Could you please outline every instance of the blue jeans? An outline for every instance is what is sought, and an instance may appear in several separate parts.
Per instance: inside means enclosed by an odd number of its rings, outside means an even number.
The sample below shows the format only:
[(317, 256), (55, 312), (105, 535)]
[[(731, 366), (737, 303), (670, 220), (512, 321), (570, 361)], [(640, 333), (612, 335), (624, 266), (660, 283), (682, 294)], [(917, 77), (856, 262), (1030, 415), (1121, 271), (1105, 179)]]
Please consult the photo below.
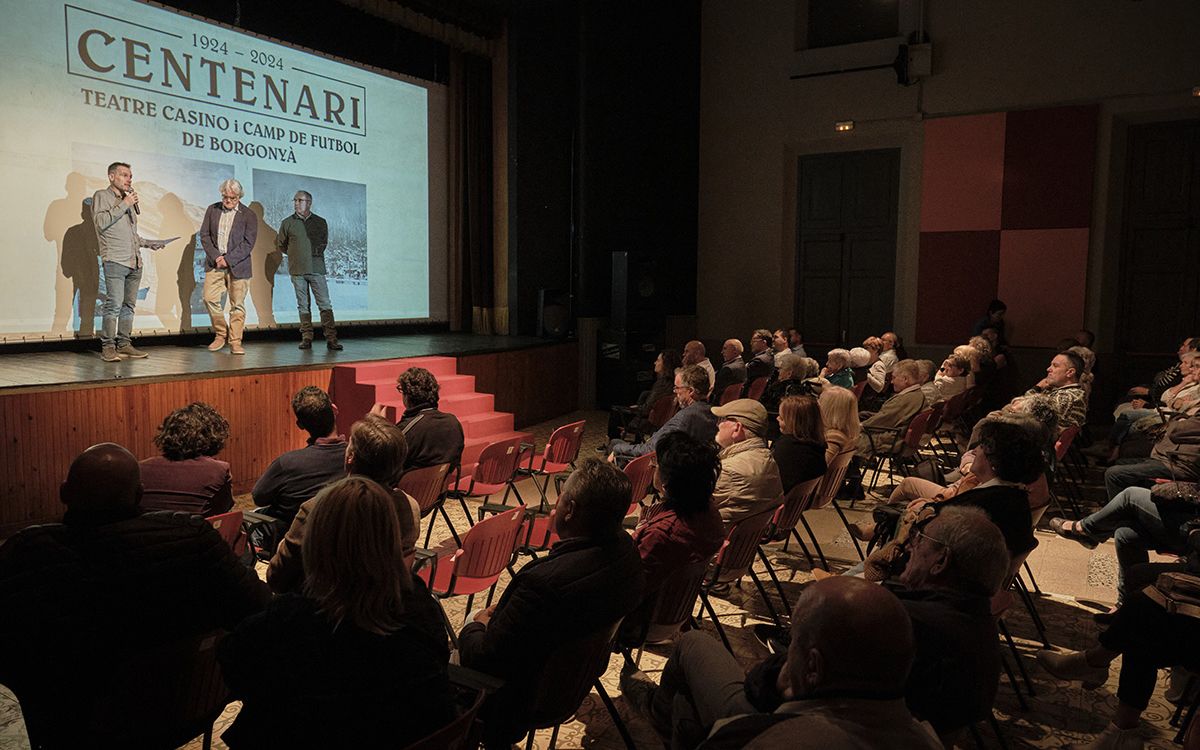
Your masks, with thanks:
[(103, 346), (124, 346), (130, 343), (138, 290), (143, 270), (128, 267), (112, 261), (103, 261), (106, 293), (103, 309), (103, 318), (101, 334), (101, 342)]
[(1145, 459), (1121, 459), (1105, 471), (1104, 477), (1107, 494), (1110, 500), (1123, 490), (1129, 487), (1141, 487), (1148, 488), (1153, 485), (1153, 480), (1157, 478), (1172, 479), (1172, 474), (1169, 468), (1159, 460), (1151, 458)]
[(1096, 541), (1101, 541), (1111, 536), (1114, 540), (1119, 564), (1118, 603), (1123, 602), (1126, 594), (1125, 580), (1129, 570), (1135, 565), (1149, 562), (1148, 553), (1151, 549), (1177, 553), (1184, 552), (1186, 540), (1180, 530), (1183, 523), (1197, 515), (1195, 507), (1185, 502), (1156, 504), (1148, 488), (1130, 487), (1119, 493), (1098, 511), (1079, 521), (1079, 529)]
[(302, 275), (292, 275), (291, 278), (296, 296), (299, 314), (306, 315), (311, 314), (309, 295), (310, 289), (320, 311), (332, 311), (326, 278), (324, 274), (304, 274)]

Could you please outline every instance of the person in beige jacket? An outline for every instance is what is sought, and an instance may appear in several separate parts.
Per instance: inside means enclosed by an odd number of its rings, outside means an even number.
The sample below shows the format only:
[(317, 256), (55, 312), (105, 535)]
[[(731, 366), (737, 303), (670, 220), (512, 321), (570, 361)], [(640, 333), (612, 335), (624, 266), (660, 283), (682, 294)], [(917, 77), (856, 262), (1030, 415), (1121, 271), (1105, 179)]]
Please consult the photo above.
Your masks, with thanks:
[(712, 412), (719, 420), (716, 440), (720, 447), (721, 470), (713, 495), (713, 501), (727, 527), (744, 518), (777, 506), (783, 501), (783, 490), (779, 471), (765, 440), (768, 416), (766, 410), (760, 402), (752, 399), (736, 399), (723, 406), (713, 407)]

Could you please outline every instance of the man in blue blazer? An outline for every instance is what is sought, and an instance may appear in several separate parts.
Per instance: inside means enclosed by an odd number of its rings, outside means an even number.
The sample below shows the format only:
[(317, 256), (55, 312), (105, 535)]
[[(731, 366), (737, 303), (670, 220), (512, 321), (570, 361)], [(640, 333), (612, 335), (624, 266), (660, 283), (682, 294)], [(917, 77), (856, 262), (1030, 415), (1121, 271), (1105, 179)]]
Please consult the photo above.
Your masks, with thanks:
[[(221, 201), (208, 207), (200, 231), (201, 242), (207, 257), (203, 297), (210, 316), (214, 338), (208, 350), (219, 351), (228, 342), (232, 355), (243, 355), (242, 337), (245, 319), (244, 301), (252, 274), (251, 253), (257, 235), (257, 217), (240, 201), (245, 192), (237, 179), (227, 179), (220, 184)], [(228, 295), (229, 320), (227, 325), (222, 309), (221, 296)]]

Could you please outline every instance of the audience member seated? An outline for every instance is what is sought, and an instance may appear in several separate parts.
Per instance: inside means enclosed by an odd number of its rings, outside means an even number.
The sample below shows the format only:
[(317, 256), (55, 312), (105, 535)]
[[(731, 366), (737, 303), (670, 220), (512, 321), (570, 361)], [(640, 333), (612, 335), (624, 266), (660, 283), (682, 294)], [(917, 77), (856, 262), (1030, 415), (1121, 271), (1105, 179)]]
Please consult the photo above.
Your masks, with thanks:
[(1180, 382), (1182, 378), (1181, 363), (1182, 358), (1187, 352), (1200, 352), (1200, 336), (1183, 340), (1177, 352), (1180, 360), (1170, 367), (1158, 372), (1145, 392), (1151, 403), (1157, 402), (1164, 391)]
[(336, 430), (336, 408), (323, 390), (315, 386), (306, 386), (297, 393), (291, 402), (297, 426), (309, 434), (306, 447), (284, 453), (273, 461), (259, 478), (251, 493), (256, 506), (262, 506), (262, 512), (277, 519), (284, 530), (291, 522), (303, 502), (315, 496), (324, 485), (342, 476), (347, 442)]
[[(459, 466), (464, 446), (464, 435), (462, 426), (456, 416), (439, 410), (439, 385), (434, 375), (424, 368), (413, 367), (400, 374), (397, 383), (406, 410), (398, 424), (404, 434), (408, 450), (404, 471), (449, 463), (452, 468)], [(382, 407), (377, 405), (371, 412), (383, 417)]]
[[(978, 508), (947, 508), (916, 533), (909, 562), (896, 584), (888, 584), (908, 614), (914, 634), (915, 656), (902, 692), (908, 708), (917, 719), (929, 722), (940, 737), (950, 741), (968, 725), (987, 718), (995, 696), (1000, 670), (996, 628), (990, 613), (990, 598), (998, 591), (1008, 571), (1009, 559), (1001, 533)], [(737, 663), (716, 653), (725, 649), (700, 632), (683, 636), (664, 668), (661, 686), (656, 690), (647, 676), (627, 669), (622, 673), (622, 690), (628, 687), (635, 704), (650, 714), (661, 733), (670, 725), (677, 737), (695, 737), (697, 728), (702, 734), (711, 722), (743, 714), (775, 712), (786, 700), (792, 665), (783, 670), (791, 648), (789, 633), (765, 625), (754, 629), (765, 636), (775, 654), (754, 667), (743, 681)], [(875, 609), (864, 612), (864, 633), (856, 632), (844, 642), (846, 659), (878, 638), (893, 637), (902, 628), (891, 615), (879, 620)], [(830, 620), (836, 626), (858, 621), (839, 617)], [(815, 618), (809, 618), (793, 618), (793, 626)], [(823, 586), (832, 578), (809, 585)], [(873, 584), (837, 584), (841, 587)]]
[(765, 329), (758, 329), (753, 332), (750, 343), (752, 357), (746, 364), (746, 377), (742, 392), (742, 397), (746, 397), (752, 384), (759, 378), (770, 378), (775, 372), (774, 356), (771, 350), (772, 336), (771, 332)]
[(623, 465), (632, 459), (655, 451), (658, 441), (664, 436), (673, 432), (683, 432), (700, 441), (712, 441), (716, 433), (716, 419), (703, 395), (708, 389), (707, 373), (700, 366), (692, 365), (681, 369), (674, 375), (674, 392), (678, 411), (643, 443), (631, 444), (620, 439), (610, 442), (609, 461)]
[(783, 489), (778, 468), (766, 443), (767, 412), (760, 402), (750, 399), (737, 399), (722, 407), (712, 407), (712, 413), (719, 420), (716, 441), (720, 447), (721, 471), (714, 491), (713, 500), (726, 526), (756, 513), (778, 505), (782, 501)]
[(475, 614), (459, 635), (461, 664), (505, 680), (504, 688), (489, 696), (482, 709), (486, 747), (507, 747), (528, 729), (529, 696), (535, 693), (545, 657), (565, 642), (610, 627), (631, 612), (641, 602), (644, 585), (643, 564), (631, 537), (621, 528), (631, 493), (630, 481), (622, 471), (594, 459), (583, 461), (566, 482), (556, 507), (555, 522), (560, 539), (545, 557), (529, 562), (514, 575), (497, 604)]
[(942, 403), (963, 392), (969, 387), (968, 378), (970, 363), (962, 358), (954, 355), (944, 360), (930, 384), (931, 388), (927, 390), (923, 387), (928, 405)]
[(861, 346), (850, 349), (851, 366), (854, 376), (855, 385), (865, 381), (868, 374), (870, 365), (874, 362), (877, 357), (877, 350), (869, 349)]
[(780, 359), (783, 354), (792, 353), (789, 346), (787, 332), (783, 329), (778, 329), (773, 332), (772, 341), (772, 354), (774, 358), (774, 365), (777, 370), (780, 365)]
[(867, 375), (868, 390), (880, 395), (888, 385), (887, 376), (893, 369), (898, 360), (893, 349), (895, 341), (895, 334), (886, 334), (882, 337), (870, 337), (863, 342), (863, 347), (873, 354)]
[[(1090, 744), (1074, 746), (1099, 750), (1139, 750), (1145, 746), (1139, 721), (1155, 689), (1159, 668), (1183, 666), (1191, 670), (1200, 669), (1200, 655), (1195, 647), (1200, 641), (1200, 620), (1188, 614), (1171, 612), (1155, 599), (1153, 589), (1131, 591), (1123, 605), (1112, 614), (1107, 629), (1098, 635), (1098, 644), (1083, 651), (1057, 652), (1043, 649), (1037, 653), (1037, 660), (1047, 672), (1060, 679), (1083, 682), (1083, 687), (1091, 690), (1107, 682), (1110, 665), (1118, 656), (1122, 657), (1117, 692), (1118, 703), (1109, 725)], [(1197, 571), (1193, 539), (1188, 570), (1193, 576)]]
[(44, 726), (41, 741), (52, 747), (94, 747), (94, 737), (82, 736), (94, 719), (91, 710), (115, 665), (132, 652), (236, 626), (242, 619), (265, 606), (271, 593), (252, 570), (239, 563), (228, 545), (209, 523), (194, 514), (140, 511), (141, 487), (137, 459), (122, 446), (106, 443), (90, 447), (74, 459), (59, 492), (66, 509), (62, 523), (35, 525), (18, 532), (0, 546), (0, 679), (27, 705), (54, 706), (55, 720)]
[(721, 517), (712, 503), (712, 496), (720, 469), (717, 445), (710, 441), (702, 442), (677, 431), (660, 440), (656, 454), (657, 478), (665, 499), (647, 511), (633, 533), (645, 575), (643, 601), (637, 612), (626, 619), (621, 631), (634, 635), (639, 643), (647, 618), (663, 583), (674, 572), (690, 564), (706, 561), (716, 553), (725, 539), (725, 532)]
[(861, 429), (856, 400), (852, 391), (848, 389), (833, 386), (824, 388), (819, 398), (819, 403), (827, 448), (825, 455), (826, 464), (831, 465), (838, 456), (848, 451), (855, 450)]
[(1159, 479), (1175, 479), (1195, 481), (1200, 477), (1200, 416), (1172, 420), (1166, 424), (1161, 437), (1155, 443), (1148, 458), (1120, 459), (1105, 470), (1104, 478), (1107, 494), (1110, 500), (1127, 487), (1150, 487)]
[(949, 507), (976, 507), (982, 509), (1001, 531), (1010, 556), (1014, 557), (1035, 547), (1027, 487), (1041, 477), (1044, 466), (1041, 448), (1032, 434), (1023, 426), (998, 420), (986, 420), (979, 430), (978, 442), (972, 446), (969, 467), (974, 479), (973, 487), (946, 495), (944, 491), (930, 498), (914, 501), (896, 515), (876, 512), (877, 532), (885, 534), (892, 539), (869, 556), (864, 566), (867, 580), (884, 580), (889, 576), (894, 565), (903, 559), (912, 529), (939, 510)]
[(1049, 527), (1064, 538), (1073, 540), (1090, 549), (1111, 537), (1115, 544), (1118, 563), (1117, 600), (1118, 606), (1131, 595), (1128, 577), (1134, 566), (1149, 562), (1149, 551), (1178, 554), (1186, 553), (1187, 535), (1186, 524), (1200, 516), (1196, 478), (1194, 474), (1188, 482), (1161, 482), (1152, 489), (1131, 486), (1118, 493), (1102, 508), (1078, 521), (1052, 518)]
[(1109, 444), (1108, 463), (1115, 462), (1119, 457), (1122, 445), (1132, 432), (1143, 433), (1163, 424), (1164, 418), (1177, 415), (1194, 416), (1200, 408), (1200, 354), (1189, 352), (1181, 356), (1179, 365), (1182, 376), (1180, 382), (1164, 391), (1157, 405), (1150, 405), (1146, 399), (1135, 398), (1118, 408), (1113, 426), (1109, 434)]
[(825, 367), (821, 371), (820, 375), (833, 385), (845, 388), (852, 389), (855, 383), (853, 370), (850, 366), (850, 351), (840, 348), (836, 348), (829, 351)]
[(620, 437), (628, 430), (637, 431), (646, 431), (652, 427), (647, 419), (651, 411), (661, 398), (673, 398), (674, 374), (681, 365), (680, 355), (675, 349), (664, 349), (659, 354), (654, 363), (655, 380), (650, 388), (639, 395), (636, 403), (630, 406), (614, 406), (610, 413), (607, 433), (610, 440)]
[[(905, 429), (914, 416), (925, 408), (925, 399), (918, 382), (919, 370), (915, 360), (901, 360), (892, 370), (892, 384), (895, 394), (884, 402), (877, 413), (864, 412), (865, 417), (861, 423), (862, 431), (856, 440), (856, 455), (847, 471), (847, 488), (843, 491), (853, 498), (862, 499), (862, 470), (865, 460), (877, 454), (890, 454), (898, 450), (903, 443), (905, 436)], [(869, 427), (887, 431), (869, 434)]]
[(1046, 376), (1023, 395), (1016, 398), (1003, 407), (1004, 412), (1028, 412), (1032, 402), (1039, 401), (1048, 404), (1057, 417), (1059, 433), (1070, 427), (1080, 427), (1086, 422), (1087, 406), (1087, 397), (1079, 382), (1080, 377), (1084, 370), (1084, 363), (1077, 353), (1064, 351), (1054, 356), (1046, 371)]
[(795, 327), (789, 327), (787, 330), (789, 347), (792, 353), (803, 357), (808, 356), (804, 348), (803, 337), (799, 329)]
[(910, 618), (896, 596), (886, 589), (851, 578), (832, 578), (805, 586), (794, 609), (787, 654), (772, 658), (751, 674), (770, 672), (773, 685), (749, 681), (735, 658), (710, 636), (694, 630), (679, 639), (657, 685), (644, 673), (626, 667), (621, 674), (622, 692), (673, 748), (700, 746), (706, 750), (751, 747), (769, 750), (810, 746), (828, 748), (896, 748), (930, 750), (943, 747), (929, 725), (915, 720), (904, 703), (906, 683), (914, 660), (914, 637)]
[(710, 387), (717, 381), (716, 372), (706, 353), (706, 349), (703, 343), (697, 340), (691, 340), (685, 345), (680, 366), (685, 367), (691, 365), (697, 365), (704, 369), (708, 376)]
[(777, 413), (782, 400), (790, 396), (807, 395), (818, 396), (823, 383), (813, 378), (809, 368), (815, 369), (816, 363), (811, 359), (797, 356), (786, 351), (780, 358), (781, 365), (777, 372), (779, 376), (767, 386), (759, 400), (769, 413)]
[(780, 435), (771, 446), (771, 452), (778, 470), (784, 494), (788, 493), (797, 485), (823, 475), (826, 470), (826, 455), (827, 447), (824, 427), (817, 399), (806, 394), (786, 397), (780, 405), (778, 417)]
[(302, 544), (305, 581), (303, 591), (274, 598), (263, 613), (250, 617), (217, 647), (226, 682), (243, 707), (221, 739), (231, 748), (284, 747), (403, 747), (441, 728), (456, 716), (447, 670), (449, 653), (440, 612), (424, 590), (416, 589), (403, 556), (401, 524), (393, 497), (375, 482), (364, 477), (349, 477), (326, 487), (314, 501)]
[(723, 362), (722, 366), (718, 371), (715, 380), (712, 385), (712, 403), (718, 403), (724, 392), (730, 385), (746, 383), (747, 377), (746, 365), (742, 358), (743, 346), (738, 339), (727, 339), (723, 345), (721, 351)]
[(212, 407), (202, 402), (195, 402), (168, 414), (153, 441), (161, 452), (160, 456), (143, 459), (140, 463), (141, 480), (144, 490), (141, 503), (142, 510), (166, 510), (187, 512), (207, 517), (228, 512), (233, 506), (232, 482), (228, 463), (214, 458), (222, 449), (229, 434), (229, 423)]
[[(346, 474), (363, 476), (376, 482), (393, 498), (400, 524), (402, 550), (406, 564), (411, 567), (420, 530), (420, 510), (415, 500), (396, 487), (402, 474), (407, 452), (404, 435), (398, 427), (382, 417), (372, 414), (357, 422), (352, 426), (344, 461)], [(316, 496), (302, 504), (270, 562), (267, 574), (267, 580), (273, 591), (279, 593), (299, 591), (303, 585), (304, 571), (302, 551), (307, 521), (318, 501)]]

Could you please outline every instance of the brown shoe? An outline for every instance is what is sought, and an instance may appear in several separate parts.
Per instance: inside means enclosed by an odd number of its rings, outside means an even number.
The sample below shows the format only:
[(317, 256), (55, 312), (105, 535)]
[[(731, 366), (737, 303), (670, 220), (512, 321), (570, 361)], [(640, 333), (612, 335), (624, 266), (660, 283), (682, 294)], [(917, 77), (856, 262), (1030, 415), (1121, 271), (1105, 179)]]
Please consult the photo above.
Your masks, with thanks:
[(850, 523), (848, 528), (853, 536), (860, 541), (871, 542), (874, 538), (874, 525), (865, 525), (857, 523)]
[(107, 345), (102, 346), (101, 357), (104, 362), (117, 362), (121, 361), (121, 357), (117, 354), (115, 345)]
[(230, 342), (230, 346), (231, 354), (236, 355), (244, 355), (245, 351), (241, 342)]
[(216, 337), (207, 347), (209, 351), (219, 351), (225, 346), (226, 342), (224, 337)]

